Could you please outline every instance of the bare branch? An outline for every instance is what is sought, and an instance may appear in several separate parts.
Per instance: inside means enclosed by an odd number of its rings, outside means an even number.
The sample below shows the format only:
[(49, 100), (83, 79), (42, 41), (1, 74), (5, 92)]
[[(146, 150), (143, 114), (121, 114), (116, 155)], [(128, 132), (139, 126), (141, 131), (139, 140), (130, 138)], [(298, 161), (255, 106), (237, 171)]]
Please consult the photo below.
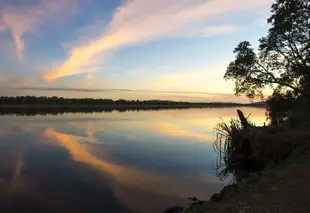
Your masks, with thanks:
[(296, 61), (299, 61), (300, 60), (302, 64), (305, 68), (308, 68), (307, 64), (300, 53), (297, 47), (297, 46), (293, 40), (290, 35), (285, 35), (284, 33), (284, 35), (287, 39), (289, 46), (293, 52), (294, 53), (293, 55)]
[(273, 80), (274, 81), (269, 83), (273, 83), (288, 87), (288, 88), (292, 89), (297, 92), (304, 95), (304, 92), (301, 90), (299, 88), (287, 83), (279, 81), (279, 79), (278, 79), (265, 67), (261, 64), (257, 62), (257, 65), (263, 69), (265, 71), (263, 72), (259, 70), (256, 71), (262, 73), (263, 73), (269, 76), (273, 79)]

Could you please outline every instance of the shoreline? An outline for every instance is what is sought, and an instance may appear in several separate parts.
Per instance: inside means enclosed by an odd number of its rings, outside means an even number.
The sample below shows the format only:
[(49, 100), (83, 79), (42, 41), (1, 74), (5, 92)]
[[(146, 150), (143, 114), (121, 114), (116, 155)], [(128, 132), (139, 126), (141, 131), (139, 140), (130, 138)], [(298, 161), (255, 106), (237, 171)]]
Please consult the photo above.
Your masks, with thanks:
[(310, 197), (310, 191), (306, 188), (309, 178), (310, 180), (310, 172), (308, 168), (310, 161), (310, 140), (309, 144), (293, 151), (289, 157), (282, 163), (277, 165), (272, 165), (264, 169), (258, 173), (254, 173), (239, 183), (228, 185), (222, 189), (223, 195), (222, 199), (217, 201), (210, 199), (207, 201), (197, 201), (185, 208), (173, 207), (165, 211), (164, 213), (250, 213), (281, 212), (292, 213), (297, 212), (304, 213), (308, 213), (310, 209), (310, 205), (308, 201)]
[(263, 153), (260, 159), (265, 162), (265, 166), (255, 172), (249, 172), (247, 176), (239, 180), (227, 185), (218, 193), (213, 194), (208, 201), (201, 201), (196, 198), (191, 199), (194, 203), (184, 208), (181, 212), (179, 207), (172, 207), (163, 213), (253, 213), (280, 212), (293, 213), (295, 212), (306, 213), (310, 212), (310, 204), (307, 203), (310, 196), (310, 192), (306, 187), (310, 178), (310, 172), (309, 168), (310, 158), (310, 126), (305, 124), (297, 128), (285, 129), (274, 132), (273, 126), (267, 127), (270, 133), (264, 134), (265, 137), (260, 140), (261, 147), (258, 149)]

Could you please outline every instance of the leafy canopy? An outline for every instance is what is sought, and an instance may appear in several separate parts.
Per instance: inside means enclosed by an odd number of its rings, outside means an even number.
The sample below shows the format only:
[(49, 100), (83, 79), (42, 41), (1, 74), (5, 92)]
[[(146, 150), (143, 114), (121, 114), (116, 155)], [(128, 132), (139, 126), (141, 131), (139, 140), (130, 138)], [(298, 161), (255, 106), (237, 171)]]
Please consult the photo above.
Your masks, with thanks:
[(235, 84), (235, 95), (245, 94), (249, 98), (263, 97), (263, 88), (277, 86), (276, 90), (287, 89), (298, 95), (309, 97), (310, 93), (310, 15), (310, 0), (276, 0), (271, 9), (272, 15), (267, 21), (271, 26), (266, 37), (260, 38), (258, 53), (256, 53), (248, 41), (241, 42), (234, 50), (235, 58), (229, 65), (224, 76), (225, 80), (233, 80)]

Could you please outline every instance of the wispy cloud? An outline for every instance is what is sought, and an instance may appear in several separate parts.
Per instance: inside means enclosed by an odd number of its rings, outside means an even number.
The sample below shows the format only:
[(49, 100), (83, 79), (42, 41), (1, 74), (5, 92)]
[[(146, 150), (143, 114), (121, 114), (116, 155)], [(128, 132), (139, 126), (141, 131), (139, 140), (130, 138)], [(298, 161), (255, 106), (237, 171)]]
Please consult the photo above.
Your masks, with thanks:
[(181, 86), (185, 84), (189, 84), (198, 79), (202, 79), (204, 76), (205, 78), (209, 75), (208, 74), (207, 70), (201, 70), (203, 71), (195, 72), (180, 73), (161, 75), (163, 76), (156, 77), (148, 82), (150, 83), (149, 86), (155, 88), (162, 88), (169, 89)]
[[(46, 80), (51, 81), (63, 77), (85, 72), (93, 65), (94, 59), (98, 54), (117, 49), (123, 46), (152, 41), (163, 37), (172, 36), (175, 32), (180, 37), (180, 32), (185, 31), (194, 23), (206, 24), (216, 17), (255, 8), (271, 2), (273, 0), (254, 0), (250, 1), (236, 0), (172, 0), (168, 2), (164, 0), (153, 1), (149, 0), (127, 0), (124, 4), (115, 11), (111, 21), (99, 36), (91, 39), (84, 44), (73, 48), (68, 58), (63, 63), (58, 65), (56, 69), (46, 73), (43, 76)], [(216, 34), (230, 30), (227, 26), (217, 27), (213, 26), (205, 29), (207, 35), (213, 35), (209, 30), (217, 31)]]
[(220, 35), (218, 34), (223, 34), (236, 31), (240, 29), (240, 27), (232, 25), (224, 25), (222, 26), (210, 26), (200, 29), (201, 35), (208, 37), (215, 36)]
[(134, 92), (153, 93), (160, 93), (179, 94), (194, 94), (209, 95), (213, 95), (217, 93), (199, 92), (198, 90), (197, 92), (193, 91), (173, 91), (165, 90), (167, 91), (161, 90), (144, 90), (124, 89), (113, 88), (109, 89), (97, 89), (77, 88), (57, 87), (39, 87), (15, 86), (6, 86), (4, 87), (0, 87), (1, 88), (13, 89), (22, 90), (29, 90), (48, 91), (62, 91), (67, 92), (65, 91), (80, 92), (95, 92), (93, 93), (100, 92)]
[(47, 23), (51, 24), (51, 21), (60, 16), (64, 16), (68, 15), (74, 11), (75, 5), (75, 0), (43, 0), (38, 4), (31, 4), (31, 2), (28, 4), (14, 4), (14, 0), (11, 4), (5, 5), (1, 5), (0, 16), (0, 32), (8, 30), (10, 32), (15, 44), (18, 57), (22, 60), (25, 47), (24, 43), (23, 36), (30, 33), (35, 33), (38, 27), (43, 25)]
[[(1, 32), (5, 31), (7, 27), (6, 26), (4, 22), (0, 19), (0, 32)], [(1, 11), (0, 10), (0, 12), (1, 12)]]
[(18, 88), (27, 87), (31, 87), (35, 85), (38, 86), (42, 84), (40, 83), (39, 83), (38, 79), (37, 79), (33, 77), (26, 77), (0, 72), (0, 80), (1, 88), (11, 88), (15, 87)]
[[(237, 97), (233, 94), (218, 93), (193, 91), (186, 91), (182, 90), (178, 91), (160, 90), (145, 90), (123, 89), (112, 88), (110, 89), (96, 89), (78, 88), (56, 87), (49, 87), (13, 86), (0, 86), (0, 90), (2, 89), (17, 90), (23, 91), (30, 90), (40, 92), (66, 92), (62, 93), (66, 97), (76, 97), (77, 94), (82, 95), (78, 97), (86, 97), (85, 93), (92, 93), (96, 95), (94, 98), (102, 98), (103, 93), (105, 98), (120, 99), (130, 99), (134, 100), (139, 99), (144, 100), (157, 99), (194, 102), (226, 102), (247, 103), (250, 101), (244, 97)], [(212, 88), (216, 86), (211, 85)], [(69, 91), (71, 95), (68, 96)], [(72, 96), (71, 92), (74, 94)]]
[(229, 62), (225, 62), (211, 67), (206, 67), (208, 66), (203, 67), (181, 70), (177, 70), (179, 71), (172, 73), (167, 71), (167, 74), (163, 74), (158, 76), (153, 77), (150, 79), (144, 79), (145, 85), (142, 85), (154, 89), (162, 88), (163, 89), (170, 90), (175, 88), (188, 87), (189, 84), (193, 90), (200, 91), (206, 91), (206, 89), (201, 88), (197, 90), (197, 86), (203, 86), (207, 87), (206, 81), (211, 80), (215, 78), (222, 78)]
[(150, 129), (156, 132), (158, 132), (163, 135), (171, 136), (176, 137), (185, 137), (194, 138), (201, 141), (209, 143), (212, 143), (213, 141), (213, 136), (208, 134), (205, 134), (197, 133), (184, 129), (180, 126), (175, 125), (166, 123), (160, 123), (155, 125)]

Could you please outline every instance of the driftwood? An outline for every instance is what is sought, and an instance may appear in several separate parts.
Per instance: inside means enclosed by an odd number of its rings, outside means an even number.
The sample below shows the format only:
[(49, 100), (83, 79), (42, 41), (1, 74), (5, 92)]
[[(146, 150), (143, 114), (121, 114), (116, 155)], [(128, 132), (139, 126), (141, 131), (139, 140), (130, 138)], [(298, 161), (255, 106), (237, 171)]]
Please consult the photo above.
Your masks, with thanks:
[(237, 111), (239, 119), (242, 125), (245, 130), (248, 130), (252, 127), (249, 123), (247, 119), (244, 115), (242, 111), (238, 109)]
[(241, 110), (237, 110), (238, 115), (243, 128), (245, 138), (240, 142), (240, 147), (233, 156), (238, 156), (246, 157), (245, 160), (240, 157), (237, 158), (238, 161), (249, 161), (250, 158), (255, 164), (260, 165), (265, 165), (271, 162), (277, 163), (282, 161), (297, 147), (301, 147), (306, 144), (309, 144), (309, 136), (310, 138), (309, 128), (305, 128), (293, 129), (287, 124), (277, 125), (275, 130), (274, 126), (264, 127), (256, 127), (251, 125), (246, 118)]

